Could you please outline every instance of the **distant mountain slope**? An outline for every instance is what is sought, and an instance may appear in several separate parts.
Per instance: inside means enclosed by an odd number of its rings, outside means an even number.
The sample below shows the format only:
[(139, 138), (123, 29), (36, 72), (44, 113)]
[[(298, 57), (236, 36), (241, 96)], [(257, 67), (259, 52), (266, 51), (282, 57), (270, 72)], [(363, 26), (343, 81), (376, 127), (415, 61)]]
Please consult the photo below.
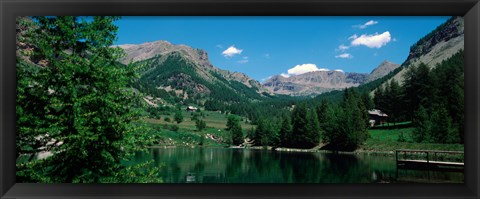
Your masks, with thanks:
[(284, 77), (280, 75), (274, 76), (266, 80), (262, 85), (271, 92), (277, 94), (294, 95), (298, 96), (307, 95), (315, 95), (335, 90), (339, 90), (350, 87), (355, 87), (380, 78), (386, 75), (400, 66), (400, 65), (385, 60), (369, 74), (363, 73), (346, 73), (338, 71), (316, 71), (288, 77)]
[(403, 69), (392, 78), (399, 82), (403, 82), (403, 76), (405, 73), (407, 68), (412, 65), (417, 65), (420, 63), (424, 63), (431, 68), (433, 68), (444, 60), (447, 59), (460, 50), (464, 48), (464, 21), (463, 17), (457, 17), (459, 16), (451, 18), (421, 39), (412, 46), (408, 57), (402, 65)]
[(297, 95), (308, 95), (321, 93), (344, 88), (348, 87), (357, 86), (364, 82), (369, 74), (351, 73), (347, 73), (336, 71), (315, 71), (289, 77), (284, 77), (280, 75), (277, 75), (270, 78), (263, 83), (263, 86), (271, 92), (276, 94)]
[(207, 53), (199, 49), (194, 49), (185, 45), (174, 45), (165, 41), (157, 41), (136, 45), (121, 45), (117, 47), (123, 48), (127, 55), (121, 62), (126, 63), (133, 61), (141, 74), (140, 82), (135, 85), (136, 88), (148, 95), (152, 95), (164, 99), (170, 99), (170, 101), (199, 104), (208, 100), (214, 100), (228, 104), (233, 102), (261, 100), (265, 91), (259, 82), (242, 73), (223, 70), (215, 67), (209, 62)]
[[(383, 77), (359, 86), (358, 89), (362, 92), (371, 92), (372, 95), (375, 89), (394, 79), (399, 83), (403, 83), (403, 76), (409, 66), (416, 65), (422, 62), (433, 68), (437, 64), (451, 57), (462, 49), (464, 48), (464, 26), (463, 17), (452, 17), (444, 23), (412, 45), (409, 55), (405, 62), (400, 66)], [(342, 92), (333, 91), (331, 92), (322, 94), (317, 96), (315, 99), (321, 99), (323, 98), (335, 101), (341, 100)]]
[(368, 82), (373, 81), (382, 77), (386, 75), (394, 70), (400, 66), (400, 64), (396, 64), (385, 60), (377, 67), (373, 70), (372, 71), (368, 77), (366, 82)]

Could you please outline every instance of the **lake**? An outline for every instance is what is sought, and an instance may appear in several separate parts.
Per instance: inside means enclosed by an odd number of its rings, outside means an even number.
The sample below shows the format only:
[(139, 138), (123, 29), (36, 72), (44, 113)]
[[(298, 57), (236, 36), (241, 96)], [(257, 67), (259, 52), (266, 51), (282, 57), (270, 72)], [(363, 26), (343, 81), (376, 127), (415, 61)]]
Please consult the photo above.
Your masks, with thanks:
[(395, 157), (391, 156), (360, 154), (342, 154), (326, 152), (289, 152), (253, 149), (205, 148), (151, 148), (146, 152), (136, 152), (134, 162), (138, 163), (153, 160), (155, 166), (160, 167), (162, 179), (166, 183), (411, 183), (464, 183), (464, 172), (427, 171), (396, 169)]

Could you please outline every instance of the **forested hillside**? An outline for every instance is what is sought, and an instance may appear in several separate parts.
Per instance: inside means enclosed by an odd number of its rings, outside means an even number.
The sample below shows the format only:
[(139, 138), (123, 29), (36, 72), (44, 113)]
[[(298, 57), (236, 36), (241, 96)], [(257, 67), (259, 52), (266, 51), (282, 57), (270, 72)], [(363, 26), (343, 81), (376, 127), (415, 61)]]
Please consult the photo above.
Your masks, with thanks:
[[(97, 183), (101, 182), (144, 183), (162, 183), (159, 170), (163, 163), (153, 162), (131, 163), (137, 159), (135, 153), (151, 147), (216, 147), (281, 149), (351, 151), (368, 148), (371, 143), (384, 142), (378, 138), (372, 138), (372, 130), (392, 130), (396, 137), (394, 142), (400, 146), (411, 144), (416, 148), (425, 146), (463, 148), (464, 136), (464, 76), (463, 17), (453, 17), (414, 44), (408, 57), (401, 66), (385, 61), (370, 74), (317, 71), (283, 79), (278, 76), (266, 83), (273, 87), (292, 86), (281, 81), (297, 81), (295, 87), (306, 81), (322, 84), (330, 92), (315, 96), (294, 96), (271, 93), (257, 81), (242, 73), (219, 69), (210, 63), (206, 51), (183, 45), (174, 45), (165, 41), (113, 46), (119, 28), (114, 23), (119, 17), (100, 16), (88, 18), (65, 16), (40, 16), (36, 17), (18, 17), (17, 22), (17, 59), (16, 130), (17, 182), (68, 183)], [(374, 110), (384, 114), (383, 121), (376, 122), (368, 112)]]

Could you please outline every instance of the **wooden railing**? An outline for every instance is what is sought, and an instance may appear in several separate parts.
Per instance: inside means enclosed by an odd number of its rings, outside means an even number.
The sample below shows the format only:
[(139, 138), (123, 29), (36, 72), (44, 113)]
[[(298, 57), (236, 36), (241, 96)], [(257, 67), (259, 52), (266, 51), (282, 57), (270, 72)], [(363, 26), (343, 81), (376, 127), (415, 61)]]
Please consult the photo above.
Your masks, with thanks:
[(413, 168), (420, 167), (424, 168), (425, 167), (432, 168), (445, 167), (449, 167), (462, 168), (463, 170), (464, 164), (464, 152), (460, 151), (451, 151), (429, 150), (396, 150), (395, 155), (397, 168), (400, 166)]

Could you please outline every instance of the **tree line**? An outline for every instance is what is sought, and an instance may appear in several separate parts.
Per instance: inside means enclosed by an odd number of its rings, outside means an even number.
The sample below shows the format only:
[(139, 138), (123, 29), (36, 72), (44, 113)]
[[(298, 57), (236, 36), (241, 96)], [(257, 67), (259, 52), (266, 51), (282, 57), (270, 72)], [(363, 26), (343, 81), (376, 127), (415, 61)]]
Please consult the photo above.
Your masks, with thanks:
[(361, 94), (354, 88), (344, 89), (342, 102), (338, 104), (333, 104), (326, 100), (322, 100), (318, 105), (308, 107), (307, 103), (300, 103), (295, 105), (292, 110), (284, 114), (279, 118), (261, 118), (258, 123), (256, 129), (247, 135), (255, 141), (255, 145), (263, 146), (267, 145), (277, 147), (300, 148), (312, 148), (317, 146), (322, 142), (328, 145), (331, 150), (353, 150), (363, 143), (368, 137), (368, 112)]
[(416, 142), (445, 143), (463, 143), (464, 133), (464, 52), (461, 50), (451, 57), (437, 64), (432, 70), (426, 64), (421, 63), (416, 66), (410, 66), (404, 75), (404, 80), (401, 85), (397, 81), (393, 80), (375, 90), (374, 97), (375, 107), (381, 110), (387, 114), (390, 122), (411, 121), (415, 129), (412, 136)]

